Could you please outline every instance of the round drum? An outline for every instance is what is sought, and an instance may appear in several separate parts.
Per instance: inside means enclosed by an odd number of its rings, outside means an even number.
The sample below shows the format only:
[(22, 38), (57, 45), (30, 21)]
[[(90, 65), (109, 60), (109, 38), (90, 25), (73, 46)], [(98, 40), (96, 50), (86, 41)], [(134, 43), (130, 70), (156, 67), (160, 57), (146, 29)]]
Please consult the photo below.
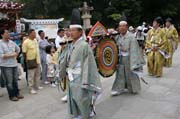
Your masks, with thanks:
[(112, 76), (116, 69), (116, 66), (118, 62), (118, 49), (116, 43), (114, 39), (107, 36), (108, 37), (105, 37), (99, 40), (99, 41), (95, 49), (95, 57), (98, 69), (99, 69), (99, 73), (104, 77), (108, 77)]

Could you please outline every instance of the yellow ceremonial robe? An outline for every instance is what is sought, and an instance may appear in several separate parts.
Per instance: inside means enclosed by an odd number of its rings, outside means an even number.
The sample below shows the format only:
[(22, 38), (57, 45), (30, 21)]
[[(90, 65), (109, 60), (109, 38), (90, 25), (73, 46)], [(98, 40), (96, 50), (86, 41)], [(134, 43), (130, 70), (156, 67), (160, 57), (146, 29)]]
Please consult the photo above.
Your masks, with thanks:
[(170, 56), (171, 57), (165, 60), (165, 64), (163, 64), (167, 67), (171, 67), (172, 65), (172, 60), (174, 52), (177, 48), (178, 46), (179, 39), (178, 38), (178, 34), (176, 28), (173, 26), (168, 27), (170, 28), (164, 28), (165, 33), (168, 40), (168, 52)]
[(163, 29), (159, 28), (155, 29), (151, 29), (148, 33), (146, 38), (146, 42), (145, 47), (147, 54), (147, 64), (149, 76), (150, 75), (158, 77), (161, 77), (162, 75), (164, 61), (164, 57), (163, 56), (160, 52), (161, 51), (166, 52), (167, 50), (167, 40)]

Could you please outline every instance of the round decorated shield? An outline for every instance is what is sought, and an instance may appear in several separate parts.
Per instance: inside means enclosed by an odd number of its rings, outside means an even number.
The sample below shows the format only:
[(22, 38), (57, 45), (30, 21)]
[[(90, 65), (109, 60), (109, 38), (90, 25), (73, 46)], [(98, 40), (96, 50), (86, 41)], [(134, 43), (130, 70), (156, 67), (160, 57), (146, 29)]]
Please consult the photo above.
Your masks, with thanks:
[(118, 49), (116, 43), (114, 39), (109, 37), (105, 37), (100, 40), (99, 41), (97, 47), (95, 49), (95, 54), (98, 70), (99, 68), (99, 73), (104, 77), (108, 77), (112, 76), (115, 71), (117, 63), (118, 63)]

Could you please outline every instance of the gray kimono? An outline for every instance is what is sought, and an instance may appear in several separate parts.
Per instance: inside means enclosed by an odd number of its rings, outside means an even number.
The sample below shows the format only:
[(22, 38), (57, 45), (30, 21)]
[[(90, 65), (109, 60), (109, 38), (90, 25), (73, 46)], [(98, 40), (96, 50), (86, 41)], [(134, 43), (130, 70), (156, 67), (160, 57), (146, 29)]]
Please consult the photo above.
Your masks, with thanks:
[(119, 63), (118, 63), (116, 75), (114, 83), (112, 87), (112, 90), (115, 91), (121, 91), (125, 89), (127, 89), (132, 93), (137, 93), (139, 92), (141, 88), (140, 83), (139, 76), (135, 73), (132, 71), (136, 71), (142, 69), (142, 67), (145, 63), (145, 62), (141, 53), (139, 49), (138, 43), (137, 43), (136, 39), (135, 39), (133, 34), (129, 32), (127, 32), (125, 36), (119, 35), (115, 38), (118, 46), (119, 48)]
[(78, 40), (73, 44), (72, 44), (67, 57), (67, 62), (68, 60), (66, 67), (67, 65), (66, 72), (67, 70), (69, 80), (68, 85), (68, 103), (69, 113), (75, 117), (80, 116), (82, 116), (83, 119), (87, 119), (89, 115), (91, 110), (91, 106), (92, 96), (95, 94), (99, 94), (101, 91), (101, 84), (98, 71), (97, 72), (97, 68), (94, 56), (92, 50), (82, 37)]
[(58, 73), (60, 79), (65, 78), (67, 75), (66, 71), (67, 63), (67, 58), (70, 47), (71, 44), (67, 44), (64, 50), (59, 52), (57, 64), (56, 71), (56, 73)]

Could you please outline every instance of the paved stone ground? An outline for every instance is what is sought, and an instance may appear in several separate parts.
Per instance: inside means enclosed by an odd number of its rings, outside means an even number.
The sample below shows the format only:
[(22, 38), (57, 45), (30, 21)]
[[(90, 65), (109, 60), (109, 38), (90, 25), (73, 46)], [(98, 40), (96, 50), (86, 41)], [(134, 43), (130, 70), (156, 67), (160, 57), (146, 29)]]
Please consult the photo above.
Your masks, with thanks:
[[(104, 79), (104, 78), (101, 79), (102, 81), (104, 91), (101, 97), (97, 103), (97, 115), (94, 119), (180, 119), (180, 62), (180, 58), (179, 51), (180, 53), (180, 48), (175, 52), (173, 67), (171, 68), (164, 68), (164, 73), (162, 78), (154, 78), (147, 75), (146, 65), (144, 68), (144, 75), (145, 80), (150, 84), (146, 85), (141, 81), (142, 87), (142, 91), (137, 95), (124, 94), (116, 97), (111, 97), (110, 92), (114, 77)], [(44, 86), (44, 89), (39, 91), (37, 95), (32, 95), (28, 94), (28, 91), (25, 80), (21, 80), (19, 83), (22, 94), (26, 97), (24, 99), (17, 102), (13, 102), (9, 101), (7, 93), (5, 89), (0, 89), (4, 96), (5, 97), (0, 97), (0, 119), (68, 119), (67, 109), (67, 105), (59, 100), (65, 95), (61, 92), (58, 92), (57, 88), (53, 88), (49, 86)]]

